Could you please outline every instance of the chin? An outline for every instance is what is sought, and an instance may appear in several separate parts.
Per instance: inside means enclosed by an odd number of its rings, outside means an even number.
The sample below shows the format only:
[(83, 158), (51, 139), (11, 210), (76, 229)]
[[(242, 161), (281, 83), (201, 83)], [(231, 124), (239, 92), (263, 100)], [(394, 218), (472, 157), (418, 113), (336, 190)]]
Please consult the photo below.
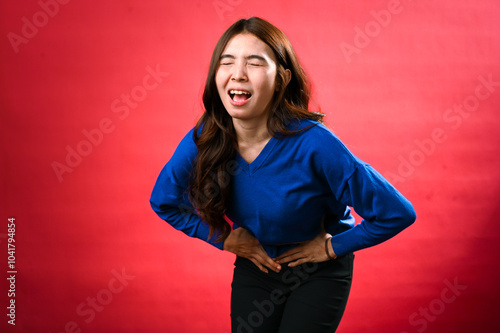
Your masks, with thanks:
[(244, 117), (250, 113), (247, 109), (247, 108), (244, 109), (240, 107), (241, 108), (238, 108), (230, 104), (228, 105), (224, 105), (225, 108), (228, 113), (231, 117), (236, 117), (241, 118), (239, 117)]
[(242, 120), (252, 119), (251, 118), (246, 112), (238, 111), (230, 110), (232, 111), (228, 111), (228, 113), (231, 117), (232, 118)]

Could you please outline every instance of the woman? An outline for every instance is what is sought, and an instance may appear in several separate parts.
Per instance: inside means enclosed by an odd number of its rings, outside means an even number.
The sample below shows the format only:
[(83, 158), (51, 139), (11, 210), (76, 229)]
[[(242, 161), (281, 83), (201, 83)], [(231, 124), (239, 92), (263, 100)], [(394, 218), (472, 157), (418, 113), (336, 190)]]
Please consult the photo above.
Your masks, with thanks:
[[(310, 92), (307, 79), (288, 39), (279, 29), (259, 18), (237, 21), (220, 38), (213, 53), (203, 96), (205, 111), (195, 127), (186, 135), (160, 174), (152, 193), (151, 204), (157, 214), (177, 229), (237, 255), (232, 285), (231, 318), (233, 332), (335, 332), (344, 311), (352, 281), (353, 252), (385, 241), (413, 223), (416, 217), (412, 205), (374, 169), (354, 156), (322, 122), (322, 114), (308, 111)], [(362, 223), (355, 225), (349, 206), (363, 217)]]

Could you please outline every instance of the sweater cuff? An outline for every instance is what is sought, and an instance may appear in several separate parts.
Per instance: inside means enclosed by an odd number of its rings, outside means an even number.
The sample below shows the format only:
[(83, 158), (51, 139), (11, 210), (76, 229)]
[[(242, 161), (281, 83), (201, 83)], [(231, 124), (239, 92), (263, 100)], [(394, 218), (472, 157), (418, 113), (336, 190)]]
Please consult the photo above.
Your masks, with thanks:
[(355, 228), (353, 228), (333, 236), (331, 240), (333, 250), (335, 254), (339, 257), (355, 251), (361, 248), (360, 244), (356, 244), (356, 238), (353, 234)]

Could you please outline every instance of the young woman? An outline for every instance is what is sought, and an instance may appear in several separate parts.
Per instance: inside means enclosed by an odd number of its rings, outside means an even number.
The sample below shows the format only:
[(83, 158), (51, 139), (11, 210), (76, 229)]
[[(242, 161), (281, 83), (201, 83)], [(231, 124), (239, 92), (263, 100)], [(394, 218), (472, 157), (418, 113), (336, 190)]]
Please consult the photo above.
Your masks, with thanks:
[[(369, 165), (355, 157), (322, 122), (322, 114), (308, 111), (310, 92), (307, 79), (288, 38), (278, 29), (266, 21), (256, 17), (237, 21), (220, 38), (213, 53), (203, 96), (205, 111), (195, 127), (186, 135), (158, 177), (150, 201), (155, 212), (174, 227), (190, 236), (199, 238), (222, 250), (237, 254), (232, 285), (231, 318), (233, 332), (335, 332), (344, 311), (352, 280), (354, 251), (378, 244), (392, 237), (413, 223), (416, 217), (412, 205), (400, 193)], [(353, 207), (364, 220), (355, 226), (349, 207)]]

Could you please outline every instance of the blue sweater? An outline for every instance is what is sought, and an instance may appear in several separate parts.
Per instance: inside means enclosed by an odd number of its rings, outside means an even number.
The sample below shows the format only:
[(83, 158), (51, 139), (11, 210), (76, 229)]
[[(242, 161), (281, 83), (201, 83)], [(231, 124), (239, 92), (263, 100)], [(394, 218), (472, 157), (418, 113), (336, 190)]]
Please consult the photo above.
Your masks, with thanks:
[[(228, 165), (228, 183), (221, 186), (230, 186), (230, 200), (228, 204), (226, 215), (234, 223), (233, 228), (244, 227), (258, 239), (270, 257), (275, 257), (299, 243), (314, 238), (320, 231), (323, 222), (326, 231), (333, 235), (332, 246), (338, 256), (378, 244), (392, 237), (413, 223), (417, 217), (410, 202), (375, 170), (352, 154), (336, 136), (322, 124), (307, 120), (293, 126), (304, 130), (292, 136), (271, 139), (253, 162), (249, 164), (236, 152), (234, 162)], [(192, 129), (183, 139), (161, 172), (154, 187), (150, 201), (153, 210), (176, 229), (192, 237), (198, 237), (222, 250), (224, 244), (208, 238), (208, 225), (194, 212), (187, 195), (191, 169), (197, 152)], [(364, 220), (355, 224), (349, 206), (353, 208)]]

